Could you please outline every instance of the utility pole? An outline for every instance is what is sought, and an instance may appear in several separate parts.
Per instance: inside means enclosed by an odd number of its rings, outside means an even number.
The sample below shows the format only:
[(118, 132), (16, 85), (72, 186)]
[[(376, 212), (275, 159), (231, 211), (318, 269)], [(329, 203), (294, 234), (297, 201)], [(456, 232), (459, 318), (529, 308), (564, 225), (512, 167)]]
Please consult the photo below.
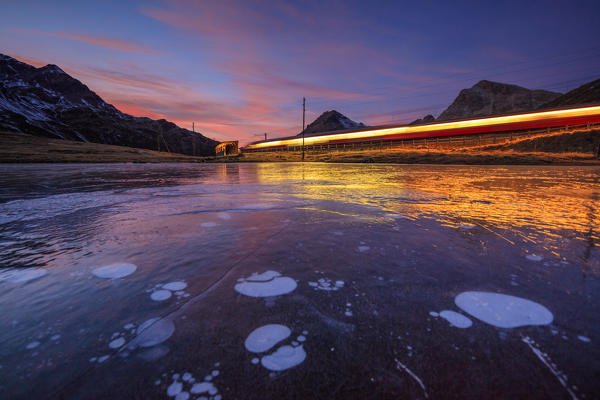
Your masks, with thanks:
[(305, 156), (305, 147), (304, 149), (305, 143), (305, 118), (305, 99), (303, 96), (303, 105), (302, 124), (302, 160), (304, 160)]
[(265, 131), (264, 135), (264, 139), (266, 142), (267, 138), (267, 134)]

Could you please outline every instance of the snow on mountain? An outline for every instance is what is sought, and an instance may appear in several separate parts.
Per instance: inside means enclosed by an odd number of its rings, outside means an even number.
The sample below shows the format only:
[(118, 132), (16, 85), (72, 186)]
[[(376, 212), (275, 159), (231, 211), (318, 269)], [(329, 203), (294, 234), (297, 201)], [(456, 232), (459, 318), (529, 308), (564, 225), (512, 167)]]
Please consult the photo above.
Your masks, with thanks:
[(66, 139), (144, 148), (156, 150), (158, 134), (162, 136), (170, 151), (178, 153), (204, 155), (214, 154), (216, 142), (201, 135), (181, 128), (166, 120), (157, 120), (125, 114), (103, 100), (80, 81), (72, 77), (56, 65), (52, 64), (37, 68), (0, 53), (0, 130), (14, 131), (36, 135)]
[(366, 126), (362, 123), (356, 122), (335, 110), (331, 110), (323, 113), (320, 116), (307, 126), (303, 133), (313, 133), (355, 129), (363, 128)]

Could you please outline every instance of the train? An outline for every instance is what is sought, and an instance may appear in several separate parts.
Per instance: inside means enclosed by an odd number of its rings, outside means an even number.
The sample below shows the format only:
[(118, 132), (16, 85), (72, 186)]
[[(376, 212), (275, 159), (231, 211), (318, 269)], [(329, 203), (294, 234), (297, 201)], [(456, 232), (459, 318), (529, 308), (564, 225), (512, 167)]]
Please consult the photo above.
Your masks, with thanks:
[(600, 104), (590, 106), (556, 109), (524, 113), (449, 121), (417, 125), (386, 126), (362, 129), (309, 134), (286, 137), (265, 140), (250, 143), (241, 149), (243, 152), (272, 151), (295, 149), (301, 146), (338, 145), (368, 143), (380, 141), (389, 141), (434, 138), (504, 132), (514, 132), (566, 126), (599, 124), (600, 120)]

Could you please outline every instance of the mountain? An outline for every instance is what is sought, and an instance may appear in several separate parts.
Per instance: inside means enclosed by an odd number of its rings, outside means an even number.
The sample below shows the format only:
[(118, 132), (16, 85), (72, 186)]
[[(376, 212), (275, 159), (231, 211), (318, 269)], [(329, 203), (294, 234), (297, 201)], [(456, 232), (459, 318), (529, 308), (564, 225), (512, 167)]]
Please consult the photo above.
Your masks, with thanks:
[(431, 123), (435, 122), (435, 118), (430, 113), (422, 118), (420, 118), (411, 122), (409, 125), (418, 125)]
[(443, 121), (476, 117), (529, 111), (537, 109), (541, 106), (548, 103), (562, 95), (559, 93), (542, 90), (532, 90), (514, 85), (482, 80), (469, 89), (463, 89), (454, 101), (437, 119), (437, 121)]
[(365, 128), (364, 124), (352, 120), (335, 110), (331, 110), (323, 113), (316, 119), (306, 127), (306, 128), (300, 135), (303, 133), (316, 133), (333, 131)]
[(548, 108), (568, 106), (574, 106), (590, 104), (600, 104), (600, 79), (590, 82), (568, 92), (544, 104), (541, 108)]
[(70, 76), (57, 66), (52, 64), (37, 68), (0, 53), (0, 130), (27, 133), (39, 136), (107, 144), (118, 145), (156, 150), (158, 139), (163, 152), (167, 146), (170, 152), (193, 155), (214, 155), (214, 147), (219, 143), (200, 134), (181, 128), (164, 119), (154, 120), (144, 117), (136, 117), (123, 113), (103, 100), (80, 81)]

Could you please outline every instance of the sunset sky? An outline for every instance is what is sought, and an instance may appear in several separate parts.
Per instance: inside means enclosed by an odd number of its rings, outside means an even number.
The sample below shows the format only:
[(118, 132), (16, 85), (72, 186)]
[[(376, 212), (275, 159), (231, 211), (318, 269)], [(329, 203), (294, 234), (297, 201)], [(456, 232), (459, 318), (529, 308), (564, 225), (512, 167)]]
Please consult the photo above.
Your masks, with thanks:
[(314, 1), (269, 2), (265, 1), (106, 1), (100, 2), (4, 0), (0, 6), (0, 52), (37, 66), (54, 63), (98, 93), (104, 100), (133, 115), (168, 119), (189, 130), (195, 120), (197, 131), (218, 140), (254, 141), (265, 131), (272, 137), (294, 134), (302, 130), (301, 99), (306, 96), (308, 123), (325, 110), (336, 109), (354, 120), (370, 125), (405, 123), (429, 113), (437, 116), (461, 90), (485, 79), (563, 92), (600, 77), (600, 1), (446, 1), (442, 2)]

